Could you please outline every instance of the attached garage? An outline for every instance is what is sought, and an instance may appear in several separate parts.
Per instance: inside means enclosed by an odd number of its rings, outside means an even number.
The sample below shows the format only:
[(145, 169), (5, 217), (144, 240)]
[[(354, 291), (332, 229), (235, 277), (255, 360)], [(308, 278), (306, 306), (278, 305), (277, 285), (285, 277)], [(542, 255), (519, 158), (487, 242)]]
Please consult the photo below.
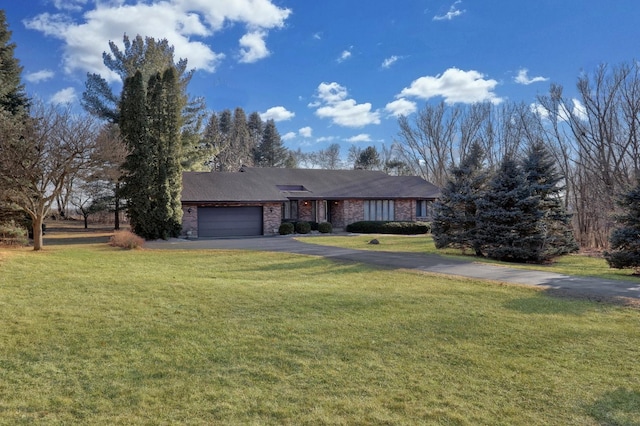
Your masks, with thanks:
[(263, 234), (263, 208), (260, 206), (245, 206), (241, 207), (200, 207), (198, 210), (198, 237), (222, 237), (245, 236), (258, 236)]

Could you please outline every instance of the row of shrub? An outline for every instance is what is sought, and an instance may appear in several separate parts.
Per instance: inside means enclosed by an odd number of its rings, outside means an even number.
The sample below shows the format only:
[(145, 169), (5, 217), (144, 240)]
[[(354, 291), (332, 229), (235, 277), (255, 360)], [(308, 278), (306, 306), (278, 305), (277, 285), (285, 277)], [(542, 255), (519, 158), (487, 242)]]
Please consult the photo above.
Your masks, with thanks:
[(307, 234), (313, 231), (318, 231), (321, 233), (332, 233), (332, 227), (331, 223), (327, 222), (323, 222), (293, 221), (288, 221), (282, 223), (279, 228), (279, 235), (287, 235), (295, 233), (302, 234)]
[(369, 234), (367, 233), (388, 234), (414, 235), (430, 233), (430, 224), (425, 222), (412, 222), (390, 221), (360, 221), (347, 225), (346, 230), (348, 232)]

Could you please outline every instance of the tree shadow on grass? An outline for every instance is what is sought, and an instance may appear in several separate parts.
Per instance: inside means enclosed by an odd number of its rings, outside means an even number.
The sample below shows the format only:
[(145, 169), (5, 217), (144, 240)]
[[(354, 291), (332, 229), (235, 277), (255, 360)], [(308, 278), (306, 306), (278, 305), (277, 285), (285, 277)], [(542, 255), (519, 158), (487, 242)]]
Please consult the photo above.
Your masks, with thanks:
[(593, 404), (587, 408), (588, 414), (601, 425), (620, 426), (636, 426), (640, 425), (640, 392), (623, 388), (619, 388), (613, 391), (605, 393)]

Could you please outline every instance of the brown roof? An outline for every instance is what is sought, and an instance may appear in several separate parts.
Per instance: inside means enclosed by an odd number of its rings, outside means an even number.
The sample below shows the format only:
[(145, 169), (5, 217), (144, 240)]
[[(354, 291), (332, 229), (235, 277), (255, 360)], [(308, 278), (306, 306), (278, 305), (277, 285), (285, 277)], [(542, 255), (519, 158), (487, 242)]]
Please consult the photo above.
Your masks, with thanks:
[(334, 170), (244, 167), (238, 172), (183, 172), (182, 202), (250, 202), (285, 201), (289, 199), (405, 199), (409, 198), (426, 199), (436, 198), (440, 194), (437, 187), (417, 176), (390, 176), (381, 171), (358, 170)]

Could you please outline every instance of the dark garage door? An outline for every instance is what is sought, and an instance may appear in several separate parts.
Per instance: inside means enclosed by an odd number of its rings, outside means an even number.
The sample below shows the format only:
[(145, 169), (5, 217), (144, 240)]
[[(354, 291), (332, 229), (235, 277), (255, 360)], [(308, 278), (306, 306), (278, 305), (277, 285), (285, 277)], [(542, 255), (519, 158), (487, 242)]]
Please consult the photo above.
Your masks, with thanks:
[(205, 237), (251, 236), (262, 235), (262, 226), (263, 220), (262, 207), (200, 207), (198, 210), (198, 237)]

